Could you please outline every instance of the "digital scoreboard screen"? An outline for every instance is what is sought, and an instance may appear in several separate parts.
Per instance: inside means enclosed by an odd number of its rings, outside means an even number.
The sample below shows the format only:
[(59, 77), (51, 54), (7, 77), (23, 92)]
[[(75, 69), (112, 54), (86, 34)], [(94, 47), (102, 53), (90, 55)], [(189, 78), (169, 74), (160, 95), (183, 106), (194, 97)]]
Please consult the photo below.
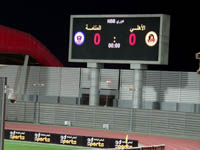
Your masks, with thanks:
[(169, 35), (170, 17), (167, 15), (157, 14), (152, 15), (71, 15), (70, 33), (69, 54), (69, 61), (75, 62), (79, 62), (110, 63), (121, 63), (156, 64), (168, 64), (168, 55)]

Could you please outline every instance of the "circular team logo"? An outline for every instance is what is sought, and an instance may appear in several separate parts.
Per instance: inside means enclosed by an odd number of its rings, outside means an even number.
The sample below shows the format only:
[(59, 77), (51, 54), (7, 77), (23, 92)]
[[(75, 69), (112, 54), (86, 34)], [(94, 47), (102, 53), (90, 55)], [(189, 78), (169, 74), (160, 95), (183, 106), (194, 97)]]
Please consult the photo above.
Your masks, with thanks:
[(75, 44), (79, 46), (83, 44), (85, 40), (85, 37), (83, 32), (79, 31), (77, 32), (76, 32), (74, 36), (74, 40)]
[(151, 31), (147, 33), (145, 37), (145, 41), (147, 45), (151, 47), (155, 46), (158, 40), (158, 37), (156, 33), (157, 32)]

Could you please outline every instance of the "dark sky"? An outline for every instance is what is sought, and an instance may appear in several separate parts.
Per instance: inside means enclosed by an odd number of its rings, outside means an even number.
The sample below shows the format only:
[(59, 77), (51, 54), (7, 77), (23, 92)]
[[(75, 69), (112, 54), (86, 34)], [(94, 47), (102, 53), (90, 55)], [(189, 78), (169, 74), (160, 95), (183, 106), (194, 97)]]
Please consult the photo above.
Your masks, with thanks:
[[(65, 66), (78, 67), (86, 67), (86, 64), (78, 63), (69, 63), (67, 59), (68, 59), (69, 20), (70, 14), (159, 14), (161, 13), (170, 15), (171, 17), (170, 44), (169, 49), (169, 65), (165, 66), (149, 65), (149, 69), (154, 70), (196, 71), (198, 67), (198, 61), (194, 59), (195, 53), (200, 51), (200, 22), (199, 18), (200, 11), (199, 4), (191, 1), (177, 2), (159, 0), (161, 1), (155, 1), (151, 0), (147, 1), (128, 1), (124, 0), (120, 1), (105, 1), (73, 1), (61, 4), (55, 3), (49, 3), (33, 5), (16, 7), (15, 6), (9, 7), (1, 8), (0, 13), (0, 24), (14, 28), (31, 34), (43, 43)], [(117, 68), (128, 69), (130, 65), (120, 65), (106, 64), (105, 68)]]

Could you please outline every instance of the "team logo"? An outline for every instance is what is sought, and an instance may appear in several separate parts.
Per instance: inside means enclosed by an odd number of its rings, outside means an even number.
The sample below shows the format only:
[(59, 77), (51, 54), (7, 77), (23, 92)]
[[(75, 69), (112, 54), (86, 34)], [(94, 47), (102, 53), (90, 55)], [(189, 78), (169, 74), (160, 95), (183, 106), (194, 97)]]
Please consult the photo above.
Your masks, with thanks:
[(151, 31), (147, 33), (145, 37), (145, 41), (147, 45), (151, 47), (155, 46), (158, 40), (158, 36), (157, 35), (154, 31)]
[(74, 40), (75, 44), (79, 46), (83, 44), (85, 40), (85, 37), (83, 32), (79, 31), (77, 32), (76, 32), (74, 36)]

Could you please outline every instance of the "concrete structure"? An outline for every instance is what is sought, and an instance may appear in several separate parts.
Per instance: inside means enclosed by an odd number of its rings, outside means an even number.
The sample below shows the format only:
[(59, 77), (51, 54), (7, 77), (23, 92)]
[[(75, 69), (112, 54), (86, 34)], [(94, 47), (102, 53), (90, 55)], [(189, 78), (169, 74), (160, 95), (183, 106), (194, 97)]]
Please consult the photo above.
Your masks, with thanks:
[[(83, 104), (83, 100), (88, 101), (84, 104), (89, 104), (89, 96), (91, 83), (90, 74), (91, 69), (85, 68), (74, 68), (52, 67), (39, 67), (34, 66), (30, 67), (27, 67), (27, 74), (24, 87), (23, 95), (21, 100), (30, 101), (36, 101), (44, 103), (51, 103), (76, 104)], [(142, 108), (155, 109), (159, 109), (175, 111), (183, 111), (192, 112), (199, 111), (198, 105), (200, 104), (200, 80), (199, 75), (194, 72), (157, 71), (141, 70), (143, 78), (142, 95)], [(99, 85), (100, 102), (105, 101), (106, 97), (109, 99), (114, 107), (133, 108), (133, 103), (135, 99), (135, 81), (136, 75), (135, 70), (100, 69), (99, 72), (98, 82), (95, 83)], [(8, 86), (16, 90), (21, 75), (20, 73), (23, 66), (4, 66), (0, 68), (0, 77), (8, 77)], [(101, 107), (105, 105), (105, 103), (101, 103)], [(109, 83), (105, 82), (109, 80)]]

